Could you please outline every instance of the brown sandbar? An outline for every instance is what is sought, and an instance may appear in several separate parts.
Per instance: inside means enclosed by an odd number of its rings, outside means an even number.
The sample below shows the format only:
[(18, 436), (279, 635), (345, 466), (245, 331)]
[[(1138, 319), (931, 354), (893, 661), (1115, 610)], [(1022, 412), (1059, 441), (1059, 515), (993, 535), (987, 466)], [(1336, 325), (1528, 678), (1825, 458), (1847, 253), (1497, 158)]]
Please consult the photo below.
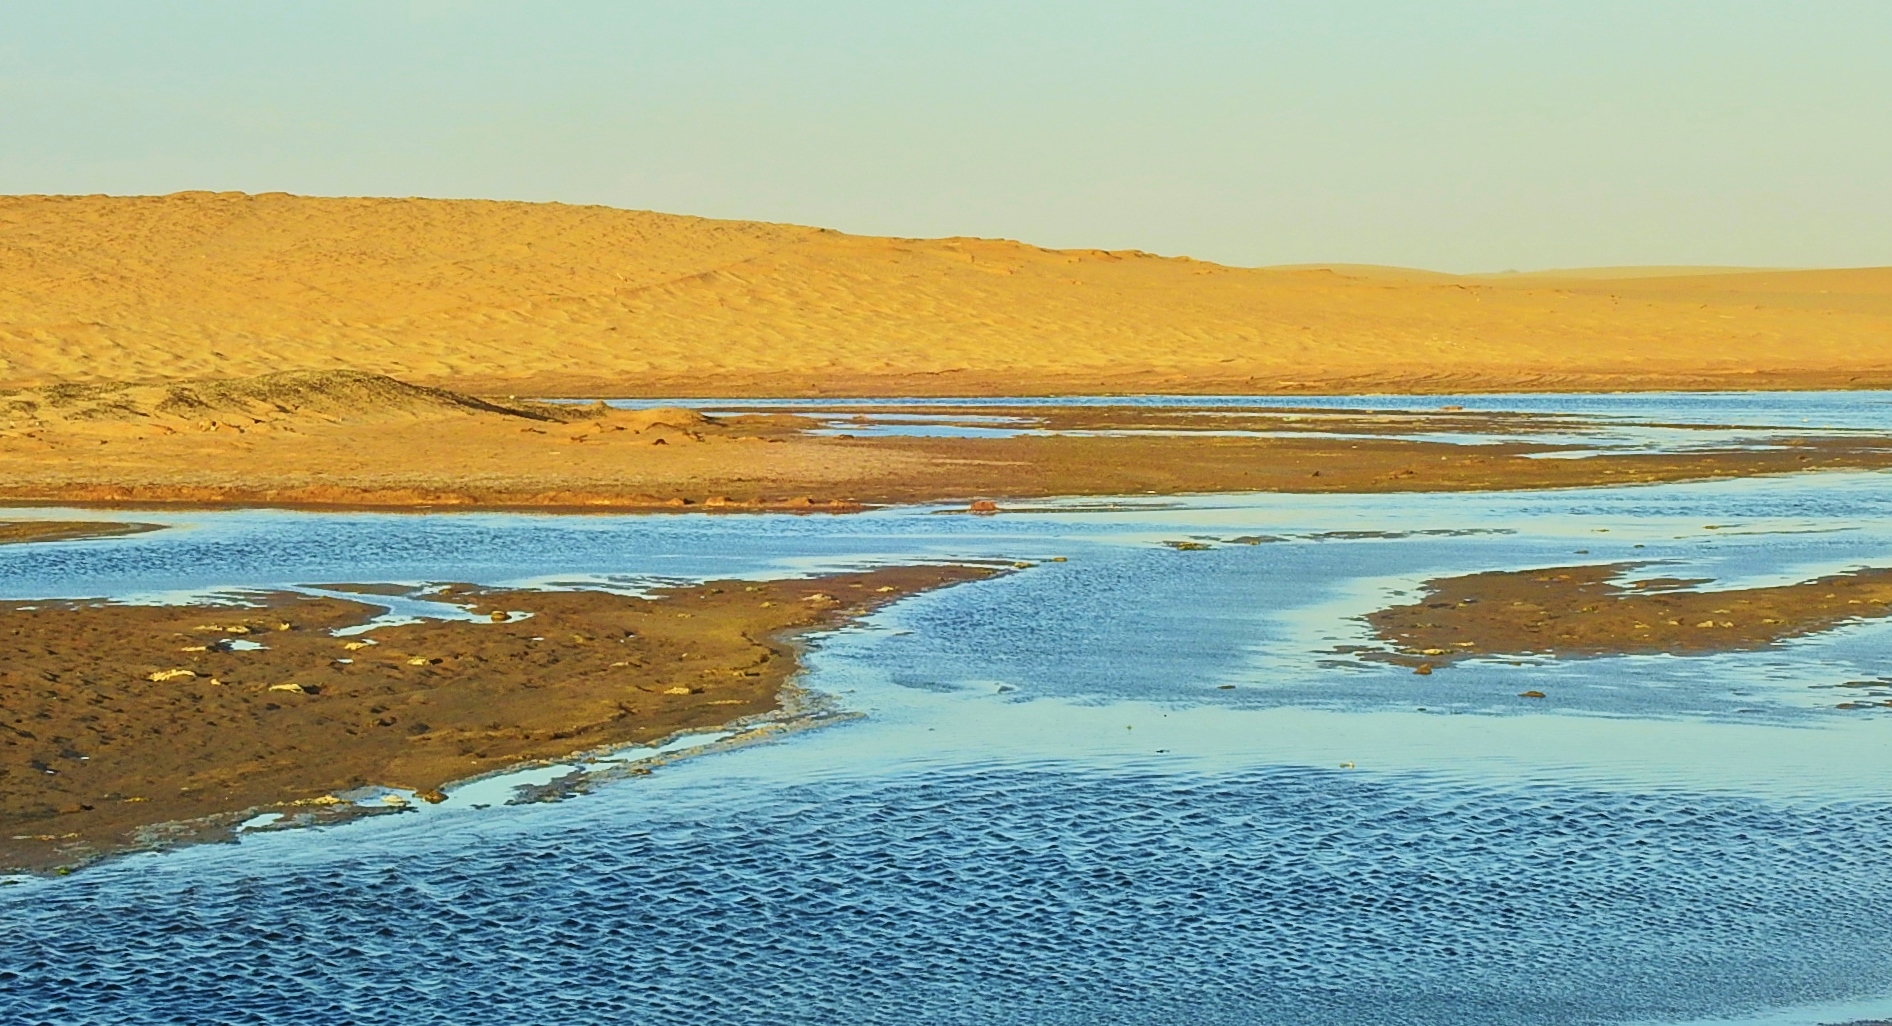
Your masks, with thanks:
[(1684, 655), (1759, 649), (1845, 624), (1892, 614), (1892, 568), (1862, 569), (1787, 585), (1734, 589), (1707, 589), (1708, 581), (1655, 578), (1626, 583), (1620, 578), (1646, 564), (1622, 563), (1479, 573), (1429, 581), (1419, 601), (1378, 610), (1365, 617), (1380, 641), (1411, 665), (1440, 666), (1471, 656), (1537, 654), (1570, 657), (1666, 653)]
[(249, 812), (301, 808), (337, 791), (374, 784), (425, 792), (514, 764), (608, 746), (648, 741), (773, 711), (797, 666), (793, 636), (835, 624), (910, 593), (989, 576), (994, 568), (968, 565), (923, 565), (766, 583), (723, 581), (661, 590), (646, 599), (593, 591), (505, 591), (458, 585), (427, 597), (480, 613), (481, 621), (438, 619), (338, 636), (333, 631), (366, 623), (384, 610), (370, 602), (286, 592), (248, 595), (241, 605), (130, 606), (98, 601), (0, 602), (0, 870), (68, 865), (126, 848), (160, 845), (179, 833), (151, 827), (198, 819), (216, 837)]
[(56, 541), (68, 541), (129, 535), (164, 529), (164, 525), (126, 522), (66, 521), (0, 521), (0, 544), (17, 544)]

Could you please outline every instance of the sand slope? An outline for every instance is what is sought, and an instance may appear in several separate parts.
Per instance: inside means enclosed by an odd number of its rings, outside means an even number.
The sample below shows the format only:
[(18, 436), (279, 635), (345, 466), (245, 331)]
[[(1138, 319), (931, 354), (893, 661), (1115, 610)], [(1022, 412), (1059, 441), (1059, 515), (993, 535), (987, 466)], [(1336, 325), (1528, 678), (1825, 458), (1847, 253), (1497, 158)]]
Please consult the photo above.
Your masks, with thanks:
[(1607, 277), (1522, 275), (1466, 277), (1378, 268), (1239, 269), (1131, 252), (1056, 251), (998, 240), (869, 238), (810, 228), (552, 204), (192, 193), (161, 197), (0, 197), (0, 384), (195, 378), (286, 370), (366, 369), (421, 383), (499, 394), (1139, 391), (1305, 391), (1373, 389), (1834, 386), (1892, 383), (1892, 269)]

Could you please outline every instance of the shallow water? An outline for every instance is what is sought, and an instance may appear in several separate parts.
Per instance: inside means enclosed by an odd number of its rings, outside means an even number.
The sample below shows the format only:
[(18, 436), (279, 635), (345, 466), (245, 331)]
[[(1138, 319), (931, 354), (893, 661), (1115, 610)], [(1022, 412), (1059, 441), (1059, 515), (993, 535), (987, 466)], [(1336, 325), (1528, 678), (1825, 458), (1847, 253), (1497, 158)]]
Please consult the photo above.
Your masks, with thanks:
[[(831, 399), (630, 399), (608, 400), (610, 405), (629, 409), (682, 405), (714, 415), (770, 410), (800, 413), (820, 422), (814, 433), (827, 435), (995, 438), (1059, 433), (1078, 435), (1220, 435), (1250, 437), (1307, 437), (1304, 431), (1215, 430), (1214, 414), (1256, 408), (1308, 411), (1300, 415), (1309, 427), (1336, 416), (1438, 414), (1441, 410), (1538, 415), (1557, 419), (1502, 433), (1445, 430), (1385, 431), (1368, 434), (1325, 432), (1329, 437), (1403, 440), (1455, 444), (1526, 443), (1562, 447), (1548, 457), (1577, 458), (1602, 452), (1676, 453), (1706, 449), (1771, 447), (1796, 438), (1884, 433), (1892, 423), (1892, 391), (1851, 392), (1681, 392), (1570, 394), (1271, 396), (1192, 396), (1188, 395)], [(1202, 410), (1204, 431), (1139, 428), (1103, 431), (1046, 431), (1019, 414), (980, 414), (969, 411), (984, 408), (1028, 409), (1072, 406), (1141, 409), (1189, 408)], [(917, 407), (960, 407), (956, 413), (921, 412)]]
[(1892, 1014), (1892, 711), (1837, 710), (1831, 683), (1892, 677), (1888, 626), (1865, 623), (1763, 652), (1692, 658), (1476, 660), (1423, 677), (1333, 651), (1366, 639), (1359, 616), (1443, 574), (1576, 563), (1646, 560), (1642, 575), (1700, 576), (1743, 587), (1892, 561), (1892, 475), (1839, 473), (1740, 482), (1489, 495), (1237, 496), (1044, 504), (1051, 512), (980, 517), (909, 508), (845, 517), (397, 515), (246, 512), (137, 515), (177, 529), (123, 539), (0, 548), (0, 595), (142, 598), (342, 580), (647, 587), (660, 581), (808, 573), (891, 560), (968, 557), (1070, 560), (912, 598), (815, 644), (805, 682), (864, 717), (764, 744), (696, 756), (556, 805), (499, 805), (489, 781), (424, 811), (317, 830), (247, 833), (241, 843), (125, 858), (77, 874), (0, 886), (0, 1021), (256, 1023), (1516, 1023), (1835, 1022)]

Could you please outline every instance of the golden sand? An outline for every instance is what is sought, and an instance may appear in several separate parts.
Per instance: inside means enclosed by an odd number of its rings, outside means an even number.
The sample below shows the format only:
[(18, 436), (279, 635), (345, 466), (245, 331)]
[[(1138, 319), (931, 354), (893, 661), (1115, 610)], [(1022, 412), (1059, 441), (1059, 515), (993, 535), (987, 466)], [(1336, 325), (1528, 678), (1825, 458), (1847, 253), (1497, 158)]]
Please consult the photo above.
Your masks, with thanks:
[(364, 369), (414, 382), (495, 394), (987, 394), (1094, 391), (1269, 392), (1853, 386), (1892, 384), (1892, 269), (1735, 273), (1578, 272), (1476, 277), (1361, 267), (1245, 269), (1134, 252), (1060, 251), (1000, 240), (872, 238), (812, 228), (554, 204), (190, 193), (161, 197), (0, 197), (0, 386), (238, 376), (283, 370)]

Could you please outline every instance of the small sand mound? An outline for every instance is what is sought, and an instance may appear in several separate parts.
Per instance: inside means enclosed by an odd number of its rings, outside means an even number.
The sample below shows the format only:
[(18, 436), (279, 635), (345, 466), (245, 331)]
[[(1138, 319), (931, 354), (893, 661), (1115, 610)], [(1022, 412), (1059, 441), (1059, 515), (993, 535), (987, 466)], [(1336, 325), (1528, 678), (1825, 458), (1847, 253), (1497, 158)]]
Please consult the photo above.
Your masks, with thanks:
[(657, 407), (625, 414), (617, 419), (628, 430), (642, 432), (661, 426), (686, 431), (703, 428), (713, 423), (710, 418), (694, 410), (677, 407)]

